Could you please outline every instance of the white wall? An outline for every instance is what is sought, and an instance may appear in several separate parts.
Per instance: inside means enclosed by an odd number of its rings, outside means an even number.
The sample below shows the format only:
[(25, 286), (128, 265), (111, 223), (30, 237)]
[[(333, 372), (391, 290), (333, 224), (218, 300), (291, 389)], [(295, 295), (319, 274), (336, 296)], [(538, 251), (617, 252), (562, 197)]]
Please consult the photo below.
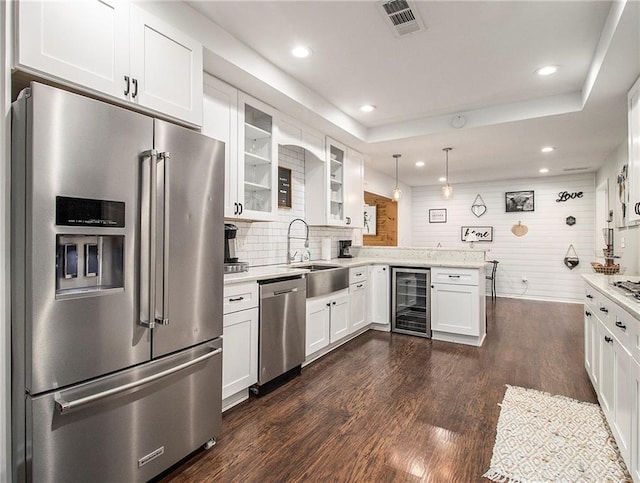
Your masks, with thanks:
[[(616, 180), (618, 173), (620, 173), (622, 166), (628, 162), (628, 149), (627, 142), (623, 141), (619, 146), (606, 160), (603, 166), (596, 174), (596, 186), (607, 180), (608, 180), (609, 195), (609, 209), (613, 209), (615, 214), (615, 223), (611, 225), (618, 227), (614, 231), (614, 254), (621, 256), (620, 264), (627, 267), (626, 274), (632, 275), (636, 275), (640, 274), (640, 226), (636, 226), (624, 227), (621, 221)], [(601, 239), (596, 239), (596, 246), (602, 245)], [(621, 247), (623, 239), (625, 247)]]
[[(412, 245), (412, 187), (401, 182), (399, 184), (403, 195), (401, 199), (398, 203), (398, 247), (408, 247)], [(371, 168), (365, 164), (364, 173), (364, 191), (372, 193), (389, 198), (395, 185), (395, 179)]]
[[(445, 248), (465, 245), (461, 240), (461, 226), (493, 226), (493, 243), (476, 243), (476, 247), (489, 249), (487, 259), (499, 259), (497, 279), (497, 296), (581, 302), (583, 295), (581, 273), (591, 273), (590, 262), (594, 260), (594, 217), (595, 195), (594, 173), (577, 175), (479, 183), (454, 184), (454, 198), (446, 201), (441, 199), (439, 186), (413, 187), (413, 246), (435, 246), (440, 242)], [(533, 190), (535, 194), (535, 212), (505, 213), (505, 192)], [(579, 266), (571, 270), (564, 265), (563, 260), (568, 248), (572, 243), (580, 260)], [(428, 223), (428, 211), (435, 208), (447, 208), (447, 223)], [(487, 207), (486, 213), (478, 218), (470, 211), (477, 194), (481, 195)], [(555, 201), (560, 191), (583, 192), (583, 198), (559, 203)], [(511, 232), (512, 226), (520, 221), (529, 228), (526, 236), (518, 237)], [(571, 215), (578, 221), (572, 226), (566, 225), (566, 218)], [(529, 279), (527, 284), (521, 283), (524, 275)]]
[[(258, 222), (228, 221), (238, 226), (237, 241), (237, 255), (240, 261), (246, 261), (252, 266), (285, 264), (287, 257), (287, 232), (291, 221), (296, 218), (305, 218), (305, 176), (304, 149), (292, 146), (279, 146), (278, 165), (292, 169), (292, 209), (278, 208), (278, 221), (272, 222)], [(332, 259), (338, 256), (338, 240), (352, 240), (354, 245), (362, 245), (362, 229), (348, 228), (309, 227), (311, 260), (317, 260), (321, 258), (321, 248), (322, 238), (327, 236), (331, 237)], [(296, 237), (305, 237), (305, 229), (302, 223), (298, 222), (292, 226), (292, 235)], [(291, 240), (291, 253), (298, 251), (299, 257), (304, 247), (304, 240)]]

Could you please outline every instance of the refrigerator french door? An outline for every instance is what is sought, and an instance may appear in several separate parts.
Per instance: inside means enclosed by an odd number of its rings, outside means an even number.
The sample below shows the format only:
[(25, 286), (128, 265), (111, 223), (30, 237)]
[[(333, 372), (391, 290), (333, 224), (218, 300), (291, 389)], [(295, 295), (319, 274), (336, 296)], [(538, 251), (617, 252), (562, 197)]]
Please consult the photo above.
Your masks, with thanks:
[(12, 368), (14, 478), (19, 481), (147, 481), (220, 433), (221, 417), (222, 284), (224, 144), (173, 124), (34, 82), (12, 106)]
[(430, 314), (430, 269), (392, 267), (392, 331), (412, 335), (431, 338)]

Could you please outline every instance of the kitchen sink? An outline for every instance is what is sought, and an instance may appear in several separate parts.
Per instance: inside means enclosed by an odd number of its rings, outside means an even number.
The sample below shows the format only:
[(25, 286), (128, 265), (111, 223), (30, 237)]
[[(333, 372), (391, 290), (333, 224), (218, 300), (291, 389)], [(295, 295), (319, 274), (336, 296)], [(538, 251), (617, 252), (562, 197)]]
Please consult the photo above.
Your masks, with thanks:
[(291, 267), (311, 270), (310, 273), (306, 274), (307, 293), (307, 298), (315, 297), (329, 294), (336, 291), (348, 288), (349, 284), (349, 271), (347, 267), (343, 267), (336, 265), (311, 264), (297, 265)]

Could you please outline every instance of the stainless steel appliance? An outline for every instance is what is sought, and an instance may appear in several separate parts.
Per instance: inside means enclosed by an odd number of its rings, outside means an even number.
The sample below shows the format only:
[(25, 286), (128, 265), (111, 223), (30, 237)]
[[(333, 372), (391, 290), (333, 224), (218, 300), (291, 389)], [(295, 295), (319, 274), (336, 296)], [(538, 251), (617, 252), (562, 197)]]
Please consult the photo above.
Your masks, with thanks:
[(351, 253), (351, 249), (352, 241), (350, 240), (339, 240), (339, 251), (338, 258), (352, 258), (353, 256)]
[(224, 227), (225, 231), (224, 258), (224, 273), (232, 273), (248, 271), (249, 265), (247, 262), (239, 262), (236, 253), (236, 243), (237, 231), (238, 229), (236, 225), (229, 223), (225, 223)]
[(430, 309), (430, 269), (392, 267), (392, 331), (407, 334), (431, 338)]
[(259, 349), (258, 353), (259, 361), (258, 383), (252, 389), (255, 394), (263, 394), (300, 373), (301, 366), (305, 358), (306, 314), (306, 284), (305, 279), (300, 277), (286, 280), (279, 279), (260, 282), (259, 337)]
[(619, 289), (623, 293), (633, 299), (640, 302), (640, 281), (622, 280), (613, 282), (613, 285)]
[(212, 444), (221, 431), (221, 397), (223, 265), (223, 216), (224, 144), (185, 128), (34, 82), (13, 105), (12, 136), (12, 320), (13, 475), (14, 481), (148, 481), (203, 444)]

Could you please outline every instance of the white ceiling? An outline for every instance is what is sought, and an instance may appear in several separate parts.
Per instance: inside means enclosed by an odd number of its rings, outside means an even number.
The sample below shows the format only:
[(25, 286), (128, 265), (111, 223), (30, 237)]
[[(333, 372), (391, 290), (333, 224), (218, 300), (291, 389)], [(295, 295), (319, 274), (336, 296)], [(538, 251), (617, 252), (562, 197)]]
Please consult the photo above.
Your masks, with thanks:
[[(358, 129), (344, 133), (353, 146), (371, 156), (369, 166), (394, 177), (393, 153), (401, 153), (400, 179), (411, 186), (437, 184), (444, 171), (444, 146), (451, 146), (449, 175), (452, 183), (540, 176), (538, 169), (548, 167), (551, 175), (567, 174), (565, 169), (582, 168), (594, 172), (626, 137), (626, 92), (640, 74), (640, 1), (629, 0), (620, 15), (620, 4), (601, 1), (477, 1), (467, 2), (439, 1), (414, 3), (427, 29), (403, 38), (395, 38), (374, 1), (298, 1), (186, 2), (290, 77), (324, 99), (330, 110), (318, 109), (315, 117), (333, 120), (346, 116)], [(314, 53), (307, 59), (294, 59), (289, 52), (295, 44), (309, 45)], [(559, 65), (556, 75), (539, 77), (533, 71), (545, 64)], [(463, 128), (452, 128), (451, 119), (461, 113), (467, 121)], [(377, 105), (375, 112), (361, 113), (358, 106), (367, 103)], [(543, 155), (539, 149), (546, 144), (558, 147), (554, 153)], [(300, 100), (300, 90), (292, 89), (291, 98)], [(413, 165), (418, 159), (427, 163), (422, 169)], [(592, 88), (588, 77), (596, 75)]]

